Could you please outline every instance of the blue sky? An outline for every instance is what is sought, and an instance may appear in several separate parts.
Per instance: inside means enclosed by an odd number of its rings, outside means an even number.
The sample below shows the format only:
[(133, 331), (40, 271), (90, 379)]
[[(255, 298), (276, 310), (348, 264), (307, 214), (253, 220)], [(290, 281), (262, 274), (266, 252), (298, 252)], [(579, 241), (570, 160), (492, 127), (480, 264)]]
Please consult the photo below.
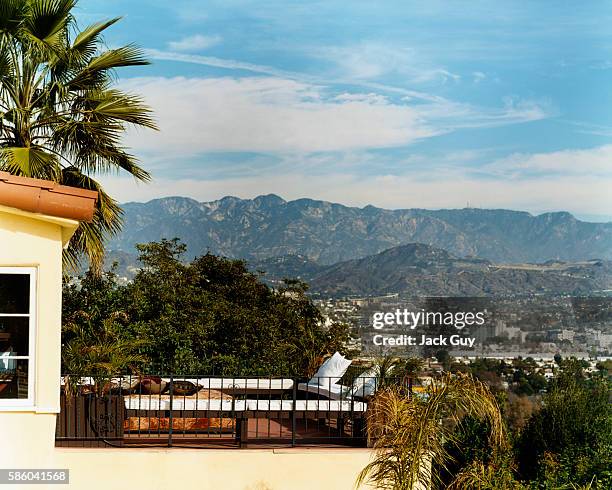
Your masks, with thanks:
[(168, 195), (183, 195), (205, 201), (231, 194), (246, 198), (273, 192), (287, 199), (309, 197), (359, 206), (446, 208), (469, 206), (518, 209), (537, 213), (562, 209), (591, 220), (612, 220), (612, 30), (612, 4), (604, 2), (446, 2), (234, 1), (80, 0), (77, 17), (82, 25), (109, 17), (125, 16), (105, 37), (109, 47), (134, 42), (146, 50), (154, 65), (122, 72), (119, 83), (126, 89), (143, 95), (156, 112), (161, 132), (131, 131), (125, 141), (154, 175), (154, 183), (137, 186), (125, 176), (109, 176), (102, 180), (120, 200), (145, 200)]

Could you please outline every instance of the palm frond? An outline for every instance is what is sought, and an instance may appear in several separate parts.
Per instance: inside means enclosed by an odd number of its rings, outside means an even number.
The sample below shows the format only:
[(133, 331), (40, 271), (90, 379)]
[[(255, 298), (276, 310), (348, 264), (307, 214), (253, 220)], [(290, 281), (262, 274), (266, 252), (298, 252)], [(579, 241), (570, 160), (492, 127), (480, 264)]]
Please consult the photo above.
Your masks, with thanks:
[(95, 105), (90, 112), (98, 121), (121, 121), (152, 129), (158, 129), (152, 117), (152, 112), (150, 108), (146, 106), (142, 98), (137, 96), (125, 94), (117, 90), (106, 90), (89, 95), (89, 100), (95, 103)]
[(0, 51), (0, 83), (4, 84), (12, 77), (13, 77), (15, 72), (15, 68), (11, 57), (8, 49), (4, 49)]
[(116, 201), (107, 194), (99, 183), (90, 177), (82, 173), (75, 166), (62, 170), (62, 183), (68, 185), (98, 192), (98, 199), (92, 223), (81, 222), (71, 241), (71, 247), (64, 251), (64, 264), (73, 270), (78, 270), (81, 259), (84, 255), (88, 257), (92, 270), (101, 270), (104, 259), (104, 243), (107, 238), (116, 234), (121, 228), (123, 211)]
[(69, 48), (69, 56), (80, 62), (86, 61), (93, 57), (97, 51), (101, 33), (121, 19), (120, 16), (109, 20), (96, 23), (90, 25), (77, 34), (72, 44)]
[(66, 84), (73, 90), (85, 90), (95, 88), (102, 88), (107, 84), (111, 72), (116, 69), (121, 67), (136, 66), (141, 66), (150, 64), (140, 49), (133, 45), (129, 45), (119, 48), (108, 50), (93, 58), (87, 65), (77, 72)]
[(447, 469), (452, 459), (445, 446), (446, 442), (453, 440), (454, 423), (466, 415), (487, 420), (491, 428), (491, 441), (494, 447), (503, 448), (506, 440), (501, 414), (494, 397), (483, 383), (467, 375), (454, 376), (447, 374), (427, 387), (425, 394), (421, 396), (408, 396), (401, 387), (389, 386), (379, 391), (368, 407), (368, 438), (374, 442), (375, 457), (362, 471), (357, 480), (358, 485), (367, 482), (373, 483), (379, 488), (389, 488), (401, 490), (413, 489), (419, 484), (430, 482), (436, 485), (441, 481), (439, 473), (433, 472), (432, 468)]
[(60, 181), (61, 169), (57, 156), (38, 147), (6, 147), (0, 149), (0, 169), (15, 175), (56, 181)]
[(120, 124), (107, 121), (86, 120), (87, 121), (64, 118), (60, 124), (53, 124), (55, 131), (53, 137), (53, 149), (61, 154), (70, 155), (80, 171), (93, 174), (100, 173), (116, 173), (120, 170), (126, 171), (136, 179), (145, 182), (150, 180), (150, 174), (139, 166), (137, 160), (118, 145), (122, 128)]
[(22, 21), (24, 16), (26, 3), (22, 0), (2, 0), (0, 3), (0, 33), (6, 34), (7, 33), (15, 33)]
[(76, 0), (30, 0), (27, 4), (25, 20), (23, 25), (22, 34), (40, 48), (48, 48), (55, 52), (64, 46), (68, 35), (68, 27), (72, 20), (71, 10), (75, 7)]

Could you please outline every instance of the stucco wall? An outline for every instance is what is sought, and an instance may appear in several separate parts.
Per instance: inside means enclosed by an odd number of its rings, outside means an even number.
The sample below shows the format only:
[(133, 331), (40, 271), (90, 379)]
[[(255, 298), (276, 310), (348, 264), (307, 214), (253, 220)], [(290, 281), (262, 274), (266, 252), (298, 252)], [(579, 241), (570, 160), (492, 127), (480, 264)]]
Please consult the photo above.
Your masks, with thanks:
[[(36, 312), (37, 324), (35, 362), (35, 410), (42, 413), (59, 411), (59, 399), (58, 380), (60, 375), (61, 319), (62, 237), (63, 228), (59, 225), (31, 217), (9, 213), (0, 209), (0, 267), (28, 266), (37, 268), (37, 299)], [(5, 422), (0, 421), (0, 426), (4, 435), (9, 428)]]
[[(97, 449), (57, 448), (47, 456), (44, 467), (70, 468), (70, 485), (51, 487), (93, 490), (123, 490), (130, 489), (163, 490), (204, 490), (213, 489), (236, 490), (312, 490), (316, 489), (345, 490), (353, 489), (358, 472), (367, 464), (371, 452), (365, 449), (287, 449), (275, 450), (227, 449), (222, 450), (174, 449), (157, 450), (131, 449)], [(38, 485), (12, 485), (7, 488), (42, 488)]]
[(36, 335), (36, 346), (34, 355), (35, 393), (34, 406), (8, 412), (0, 407), (0, 467), (8, 468), (20, 466), (30, 466), (29, 462), (42, 464), (54, 448), (55, 415), (59, 410), (59, 389), (61, 338), (61, 267), (62, 239), (66, 231), (63, 225), (0, 209), (0, 267), (24, 266), (37, 268)]

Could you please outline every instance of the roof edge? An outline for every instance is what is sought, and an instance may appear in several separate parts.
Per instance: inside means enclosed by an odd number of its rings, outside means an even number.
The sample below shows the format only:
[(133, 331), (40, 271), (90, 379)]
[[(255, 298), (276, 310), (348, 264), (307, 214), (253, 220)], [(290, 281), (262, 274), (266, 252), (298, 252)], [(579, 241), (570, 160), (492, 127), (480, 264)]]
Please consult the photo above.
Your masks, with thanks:
[(94, 191), (61, 185), (55, 182), (12, 175), (6, 172), (0, 172), (0, 205), (18, 209), (33, 213), (79, 221), (92, 222), (95, 208), (98, 197), (98, 192)]

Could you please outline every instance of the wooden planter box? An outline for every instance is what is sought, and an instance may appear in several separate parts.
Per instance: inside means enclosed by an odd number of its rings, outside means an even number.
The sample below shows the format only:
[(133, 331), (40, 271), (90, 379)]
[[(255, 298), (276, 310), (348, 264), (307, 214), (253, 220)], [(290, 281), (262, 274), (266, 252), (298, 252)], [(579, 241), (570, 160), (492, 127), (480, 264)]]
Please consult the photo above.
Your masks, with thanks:
[(62, 394), (61, 399), (61, 410), (57, 420), (56, 431), (56, 446), (101, 447), (123, 445), (125, 410), (124, 404), (121, 396), (108, 395), (101, 397), (93, 395), (79, 395), (68, 398)]

